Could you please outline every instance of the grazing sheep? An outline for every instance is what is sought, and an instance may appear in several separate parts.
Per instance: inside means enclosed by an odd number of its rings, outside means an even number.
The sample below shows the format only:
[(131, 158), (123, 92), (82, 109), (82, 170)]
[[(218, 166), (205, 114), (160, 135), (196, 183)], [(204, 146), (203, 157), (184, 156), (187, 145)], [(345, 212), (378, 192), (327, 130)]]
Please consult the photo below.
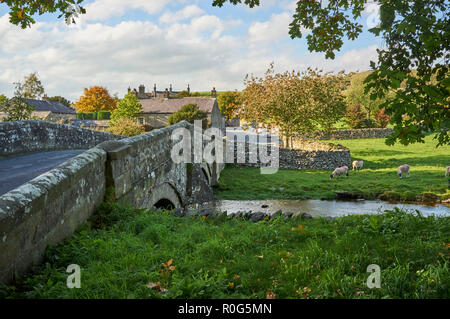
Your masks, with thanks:
[(362, 169), (364, 163), (363, 160), (355, 160), (354, 162), (353, 160), (352, 166), (352, 170), (358, 169)]
[(400, 178), (402, 178), (403, 174), (407, 173), (406, 174), (408, 175), (405, 177), (409, 177), (410, 172), (410, 168), (409, 165), (405, 164), (404, 164), (400, 166), (399, 166), (397, 170), (397, 172)]
[(330, 179), (338, 175), (343, 175), (344, 173), (347, 177), (349, 176), (348, 171), (348, 167), (346, 165), (342, 165), (344, 166), (339, 167), (334, 170), (330, 176)]
[(445, 175), (447, 178), (450, 174), (450, 166), (447, 166), (446, 169)]

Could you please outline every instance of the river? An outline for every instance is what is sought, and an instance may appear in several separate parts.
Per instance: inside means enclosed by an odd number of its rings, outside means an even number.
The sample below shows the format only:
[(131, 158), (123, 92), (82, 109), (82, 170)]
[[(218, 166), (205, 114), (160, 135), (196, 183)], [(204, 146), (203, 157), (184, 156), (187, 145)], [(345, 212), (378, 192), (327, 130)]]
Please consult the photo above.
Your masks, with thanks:
[(429, 206), (415, 204), (397, 203), (391, 203), (383, 201), (368, 200), (348, 201), (324, 200), (225, 200), (221, 200), (201, 206), (208, 207), (212, 206), (221, 211), (225, 211), (229, 214), (239, 212), (237, 211), (246, 212), (250, 211), (255, 212), (262, 212), (270, 215), (280, 210), (284, 212), (291, 212), (295, 215), (302, 213), (307, 213), (313, 216), (332, 217), (361, 214), (377, 214), (382, 213), (386, 210), (391, 210), (397, 207), (411, 212), (418, 210), (425, 216), (433, 215), (443, 217), (450, 217), (450, 207), (444, 204)]

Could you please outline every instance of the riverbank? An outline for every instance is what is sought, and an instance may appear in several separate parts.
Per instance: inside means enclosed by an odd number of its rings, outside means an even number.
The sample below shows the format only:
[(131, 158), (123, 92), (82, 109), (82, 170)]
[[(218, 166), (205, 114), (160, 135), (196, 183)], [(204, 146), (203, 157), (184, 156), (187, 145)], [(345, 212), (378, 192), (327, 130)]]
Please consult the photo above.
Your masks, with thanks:
[[(47, 251), (45, 261), (24, 279), (11, 286), (0, 288), (0, 298), (267, 298), (450, 298), (449, 242), (450, 218), (425, 217), (406, 213), (398, 210), (381, 215), (365, 216), (349, 216), (331, 220), (323, 218), (305, 219), (286, 219), (282, 216), (256, 223), (238, 218), (193, 216), (179, 218), (167, 212), (154, 212), (104, 203), (100, 210), (67, 241)], [(66, 267), (75, 263), (81, 267), (81, 289), (68, 289)], [(367, 267), (372, 263), (381, 267), (381, 289), (367, 288)]]
[[(450, 146), (435, 148), (435, 142), (431, 136), (427, 136), (423, 144), (402, 145), (388, 146), (384, 144), (385, 139), (365, 139), (330, 141), (336, 144), (340, 144), (350, 149), (352, 160), (364, 160), (364, 168), (360, 171), (349, 171), (349, 177), (339, 176), (330, 180), (331, 171), (317, 170), (296, 170), (280, 169), (276, 174), (268, 175), (262, 175), (259, 168), (243, 167), (228, 165), (221, 175), (218, 187), (215, 191), (215, 197), (220, 200), (253, 200), (276, 199), (335, 199), (342, 195), (357, 198), (390, 200), (410, 202), (435, 202), (444, 201), (450, 199), (449, 179), (445, 177), (445, 167), (450, 165)], [(409, 178), (400, 179), (396, 173), (397, 167), (405, 162), (411, 166), (411, 174)]]

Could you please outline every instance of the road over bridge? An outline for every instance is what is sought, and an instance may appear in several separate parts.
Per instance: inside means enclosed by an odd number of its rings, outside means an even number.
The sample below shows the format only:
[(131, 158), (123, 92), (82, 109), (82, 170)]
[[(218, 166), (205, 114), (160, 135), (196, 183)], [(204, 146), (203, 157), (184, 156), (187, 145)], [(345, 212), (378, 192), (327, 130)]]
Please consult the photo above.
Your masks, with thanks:
[(12, 190), (61, 164), (67, 160), (85, 151), (83, 150), (67, 150), (63, 151), (56, 151), (27, 154), (4, 159), (5, 160), (0, 160), (0, 196)]

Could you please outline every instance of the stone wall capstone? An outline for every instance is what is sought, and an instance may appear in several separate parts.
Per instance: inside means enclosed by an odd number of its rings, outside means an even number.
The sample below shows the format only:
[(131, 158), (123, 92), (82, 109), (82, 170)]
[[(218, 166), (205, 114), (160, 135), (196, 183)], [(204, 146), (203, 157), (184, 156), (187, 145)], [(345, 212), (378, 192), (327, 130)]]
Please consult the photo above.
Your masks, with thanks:
[(14, 190), (0, 196), (0, 282), (7, 283), (22, 275), (33, 265), (39, 263), (45, 250), (48, 245), (53, 245), (68, 237), (90, 216), (94, 213), (103, 200), (105, 192), (105, 165), (107, 157), (106, 152), (98, 148), (92, 148), (60, 165), (54, 169), (37, 177)]
[(368, 128), (364, 129), (356, 129), (334, 130), (329, 132), (319, 131), (314, 132), (309, 134), (305, 134), (300, 137), (307, 138), (323, 140), (328, 140), (351, 139), (376, 138), (385, 138), (389, 136), (393, 133), (393, 129), (389, 128)]

